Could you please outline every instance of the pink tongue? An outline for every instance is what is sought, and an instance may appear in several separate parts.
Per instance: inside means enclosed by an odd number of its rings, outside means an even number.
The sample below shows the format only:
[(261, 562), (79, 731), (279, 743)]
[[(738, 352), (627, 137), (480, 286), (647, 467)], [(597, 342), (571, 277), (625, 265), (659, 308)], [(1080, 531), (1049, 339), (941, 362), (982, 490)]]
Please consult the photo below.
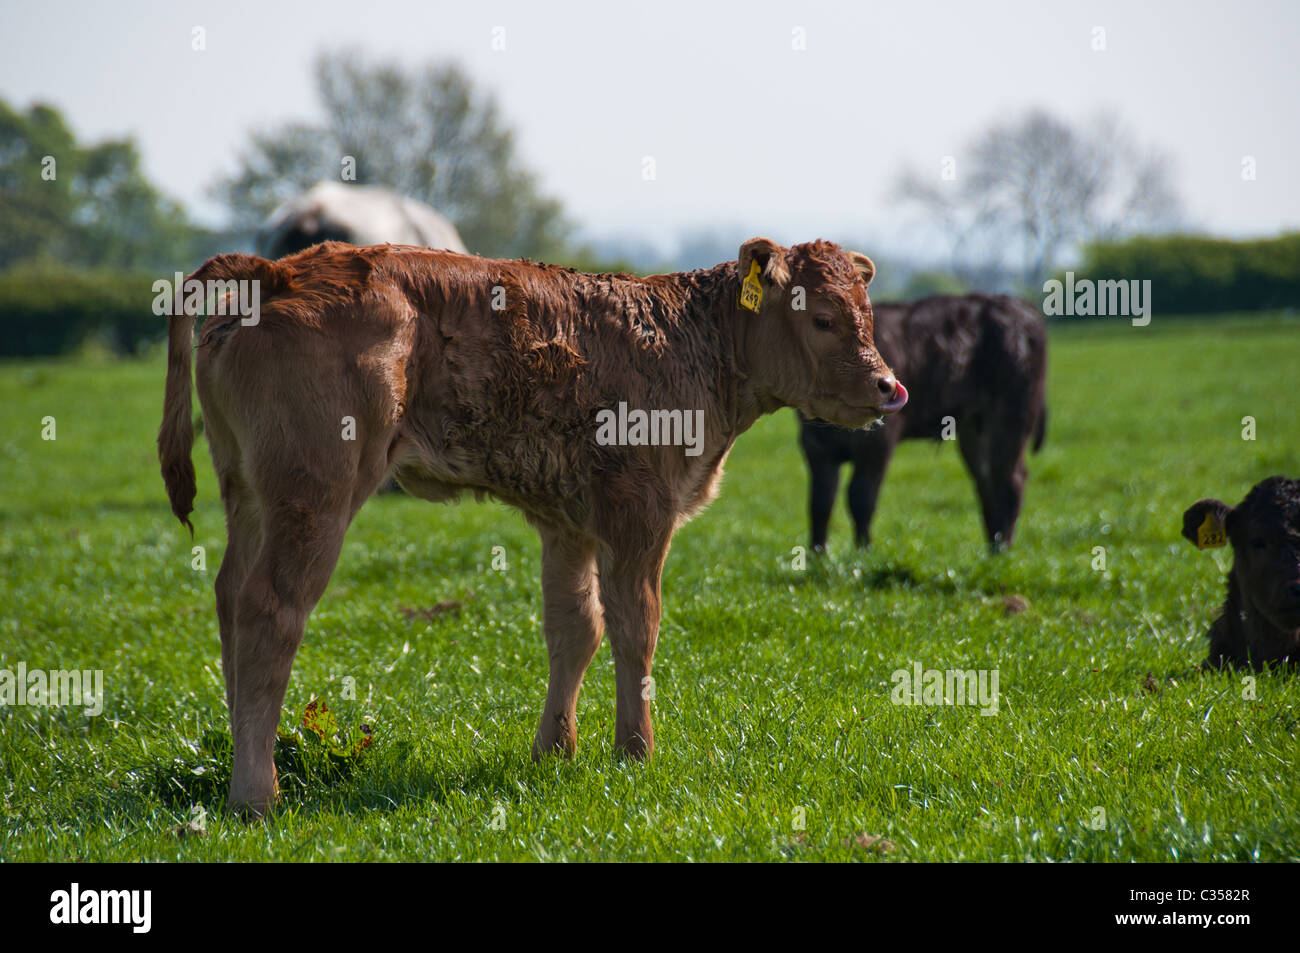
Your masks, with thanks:
[(879, 409), (884, 412), (888, 413), (895, 412), (903, 408), (906, 404), (908, 400), (908, 393), (906, 388), (901, 382), (897, 382), (895, 396), (889, 401), (882, 405)]

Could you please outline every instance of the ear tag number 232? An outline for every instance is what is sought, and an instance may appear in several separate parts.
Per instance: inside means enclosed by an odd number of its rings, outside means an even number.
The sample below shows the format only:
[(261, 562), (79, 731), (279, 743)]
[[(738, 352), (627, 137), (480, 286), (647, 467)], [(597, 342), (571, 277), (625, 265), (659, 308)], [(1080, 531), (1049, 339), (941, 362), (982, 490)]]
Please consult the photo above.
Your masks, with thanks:
[(756, 313), (760, 310), (763, 294), (761, 282), (759, 278), (759, 265), (757, 261), (751, 261), (749, 273), (744, 279), (741, 286), (740, 303), (741, 307)]
[(1222, 547), (1227, 544), (1226, 529), (1222, 520), (1218, 519), (1211, 513), (1207, 513), (1204, 520), (1197, 530), (1197, 547), (1201, 549)]

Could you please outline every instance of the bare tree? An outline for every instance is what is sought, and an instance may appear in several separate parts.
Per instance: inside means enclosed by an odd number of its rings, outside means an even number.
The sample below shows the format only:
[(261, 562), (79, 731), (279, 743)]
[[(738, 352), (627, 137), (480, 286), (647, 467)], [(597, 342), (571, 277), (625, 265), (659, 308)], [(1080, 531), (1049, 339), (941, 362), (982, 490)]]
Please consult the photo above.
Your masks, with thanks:
[(1140, 148), (1115, 121), (1103, 118), (1081, 129), (1041, 111), (1033, 111), (1015, 120), (994, 126), (977, 136), (954, 162), (946, 179), (939, 170), (925, 176), (912, 169), (900, 176), (896, 190), (902, 199), (921, 208), (933, 225), (949, 237), (952, 268), (967, 277), (996, 261), (1017, 262), (1022, 281), (1031, 286), (1061, 262), (1063, 256), (1081, 243), (1172, 226), (1180, 219), (1180, 204), (1171, 183), (1169, 162), (1162, 154)]

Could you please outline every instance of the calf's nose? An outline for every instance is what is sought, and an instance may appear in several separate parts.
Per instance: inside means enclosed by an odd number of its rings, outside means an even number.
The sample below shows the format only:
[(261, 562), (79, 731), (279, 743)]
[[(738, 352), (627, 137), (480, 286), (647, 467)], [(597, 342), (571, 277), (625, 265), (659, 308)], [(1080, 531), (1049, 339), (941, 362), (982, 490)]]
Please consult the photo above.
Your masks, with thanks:
[(898, 411), (907, 403), (908, 395), (906, 388), (891, 375), (877, 379), (877, 387), (883, 400), (879, 408), (882, 413), (892, 413)]

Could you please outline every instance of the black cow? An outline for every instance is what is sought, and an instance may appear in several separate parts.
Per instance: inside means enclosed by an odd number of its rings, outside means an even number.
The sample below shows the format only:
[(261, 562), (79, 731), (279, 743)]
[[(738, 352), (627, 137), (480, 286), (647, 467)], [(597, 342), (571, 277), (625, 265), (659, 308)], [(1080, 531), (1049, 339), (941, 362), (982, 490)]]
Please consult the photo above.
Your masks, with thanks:
[(815, 551), (824, 551), (842, 463), (854, 464), (847, 497), (859, 545), (868, 545), (870, 524), (888, 461), (900, 439), (955, 437), (977, 488), (989, 545), (995, 553), (1011, 543), (1020, 509), (1026, 477), (1024, 450), (1031, 440), (1035, 452), (1042, 446), (1045, 430), (1046, 326), (1039, 311), (1012, 297), (974, 294), (962, 296), (934, 296), (909, 304), (875, 305), (875, 340), (883, 359), (910, 388), (907, 407), (870, 430), (847, 430), (801, 415), (801, 445), (810, 470), (811, 545)]

